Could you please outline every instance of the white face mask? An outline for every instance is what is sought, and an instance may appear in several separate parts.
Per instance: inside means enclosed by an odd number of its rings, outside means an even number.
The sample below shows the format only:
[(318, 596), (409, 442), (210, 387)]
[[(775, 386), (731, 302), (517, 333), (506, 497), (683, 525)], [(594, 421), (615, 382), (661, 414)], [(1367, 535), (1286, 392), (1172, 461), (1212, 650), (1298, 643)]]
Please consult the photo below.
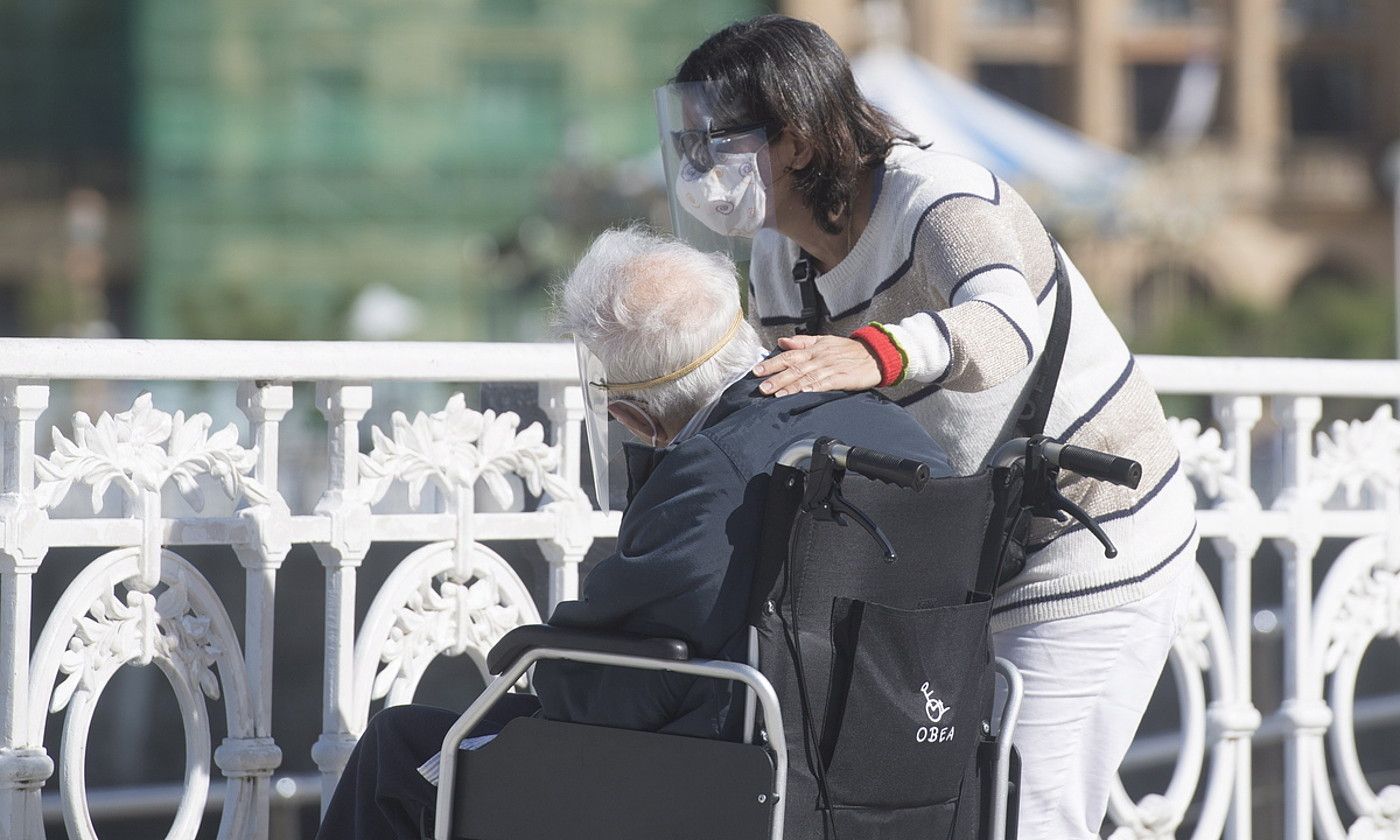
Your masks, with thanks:
[(708, 172), (700, 173), (687, 162), (682, 166), (676, 182), (676, 193), (683, 207), (692, 215), (715, 233), (725, 236), (752, 237), (763, 225), (766, 213), (766, 192), (760, 176), (757, 153), (718, 153), (714, 155), (715, 164)]

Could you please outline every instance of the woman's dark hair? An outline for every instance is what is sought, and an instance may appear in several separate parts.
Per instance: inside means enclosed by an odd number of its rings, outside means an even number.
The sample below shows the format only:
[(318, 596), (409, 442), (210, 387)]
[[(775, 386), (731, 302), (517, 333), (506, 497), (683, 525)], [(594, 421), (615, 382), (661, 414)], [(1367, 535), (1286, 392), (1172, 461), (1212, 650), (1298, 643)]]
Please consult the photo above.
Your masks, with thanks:
[(764, 124), (773, 139), (780, 130), (788, 130), (809, 143), (814, 153), (809, 165), (792, 173), (796, 190), (820, 227), (833, 235), (844, 230), (859, 173), (882, 162), (894, 143), (916, 140), (888, 115), (867, 101), (857, 88), (846, 56), (824, 30), (812, 23), (774, 14), (738, 22), (708, 37), (679, 67), (673, 82), (713, 82), (716, 88), (711, 105), (727, 125)]

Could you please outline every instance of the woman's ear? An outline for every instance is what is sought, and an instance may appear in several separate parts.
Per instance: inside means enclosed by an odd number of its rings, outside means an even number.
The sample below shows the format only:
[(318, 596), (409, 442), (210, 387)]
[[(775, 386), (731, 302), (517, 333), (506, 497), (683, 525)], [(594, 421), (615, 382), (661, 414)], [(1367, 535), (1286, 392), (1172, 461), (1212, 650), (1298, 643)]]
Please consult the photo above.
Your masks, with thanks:
[(770, 166), (774, 180), (802, 169), (809, 165), (813, 156), (813, 148), (811, 144), (791, 130), (784, 130), (776, 141), (770, 142)]
[(804, 169), (811, 163), (814, 153), (813, 145), (797, 133), (790, 130), (784, 132), (784, 138), (790, 138), (793, 151), (789, 165), (794, 172)]

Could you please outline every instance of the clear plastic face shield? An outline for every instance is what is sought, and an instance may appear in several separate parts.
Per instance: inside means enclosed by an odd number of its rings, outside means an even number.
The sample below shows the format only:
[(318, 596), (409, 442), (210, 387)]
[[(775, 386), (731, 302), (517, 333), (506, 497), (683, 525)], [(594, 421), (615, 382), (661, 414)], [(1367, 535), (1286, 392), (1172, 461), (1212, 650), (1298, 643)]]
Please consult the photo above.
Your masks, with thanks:
[[(743, 311), (736, 310), (723, 334), (701, 354), (678, 369), (661, 373), (653, 378), (641, 381), (624, 383), (609, 382), (604, 362), (576, 335), (574, 340), (585, 407), (585, 426), (596, 497), (600, 510), (610, 510), (613, 502), (625, 498), (628, 481), (623, 443), (633, 438), (632, 432), (609, 428), (609, 404), (614, 403), (631, 403), (642, 415), (646, 414), (643, 405), (634, 396), (637, 392), (671, 383), (688, 375), (715, 356), (733, 339), (743, 322)], [(653, 425), (651, 441), (637, 441), (644, 445), (656, 446), (661, 430)]]
[(773, 214), (767, 128), (739, 111), (715, 82), (670, 84), (654, 91), (671, 218), (676, 237), (701, 251), (726, 253), (737, 262), (748, 260), (753, 236), (762, 228), (773, 226)]
[[(578, 360), (581, 387), (584, 395), (585, 413), (585, 426), (596, 499), (600, 510), (610, 511), (613, 497), (610, 471), (612, 464), (621, 462), (621, 435), (610, 435), (606, 370), (601, 360), (580, 340), (575, 337), (574, 342)], [(613, 452), (610, 445), (619, 451)]]
[(629, 403), (641, 411), (642, 407), (636, 400), (609, 391), (605, 366), (600, 358), (591, 351), (585, 343), (575, 338), (575, 343), (585, 407), (584, 421), (595, 496), (600, 510), (611, 510), (614, 503), (620, 504), (626, 499), (629, 481), (626, 447), (628, 443), (654, 447), (660, 430), (653, 427), (651, 440), (639, 439), (621, 423), (612, 424), (609, 406), (614, 403)]

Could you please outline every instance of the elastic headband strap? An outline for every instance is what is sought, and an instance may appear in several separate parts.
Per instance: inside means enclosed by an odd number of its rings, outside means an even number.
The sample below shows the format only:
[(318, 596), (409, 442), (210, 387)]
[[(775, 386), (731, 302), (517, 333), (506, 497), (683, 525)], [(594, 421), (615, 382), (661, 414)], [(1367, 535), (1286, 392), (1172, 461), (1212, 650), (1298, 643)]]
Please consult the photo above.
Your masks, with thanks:
[(723, 336), (705, 352), (694, 360), (676, 371), (646, 381), (627, 383), (602, 383), (603, 388), (610, 391), (633, 390), (641, 390), (673, 382), (693, 372), (720, 352), (734, 336), (743, 321), (742, 310), (738, 310), (729, 327)]

